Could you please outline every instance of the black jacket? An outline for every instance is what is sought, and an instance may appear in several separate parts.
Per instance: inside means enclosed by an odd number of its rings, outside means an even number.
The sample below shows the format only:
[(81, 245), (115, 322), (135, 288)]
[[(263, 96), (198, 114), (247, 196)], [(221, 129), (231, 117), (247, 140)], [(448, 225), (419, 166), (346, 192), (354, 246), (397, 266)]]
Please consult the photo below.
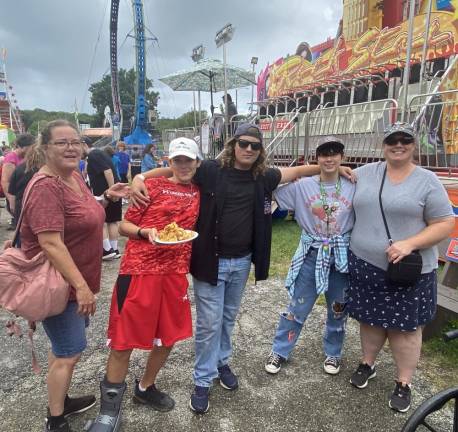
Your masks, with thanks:
[[(201, 195), (200, 210), (196, 228), (199, 236), (193, 243), (191, 259), (191, 274), (198, 280), (216, 285), (218, 278), (218, 237), (219, 229), (218, 224), (220, 220), (224, 205), (229, 168), (221, 168), (219, 162), (213, 160), (203, 161), (194, 178), (196, 183), (200, 186)], [(269, 168), (264, 175), (260, 176), (255, 180), (255, 197), (252, 262), (255, 266), (255, 281), (267, 279), (270, 261), (272, 223), (271, 210), (272, 192), (280, 182), (281, 175), (279, 169)]]

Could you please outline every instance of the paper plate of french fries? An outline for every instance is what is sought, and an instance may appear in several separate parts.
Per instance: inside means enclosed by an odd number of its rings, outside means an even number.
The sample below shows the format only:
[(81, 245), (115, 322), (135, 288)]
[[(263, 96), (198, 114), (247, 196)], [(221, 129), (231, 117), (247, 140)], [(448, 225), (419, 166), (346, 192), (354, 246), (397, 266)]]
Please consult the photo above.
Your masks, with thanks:
[(176, 224), (176, 222), (172, 222), (159, 231), (154, 241), (159, 244), (167, 245), (171, 245), (184, 243), (189, 242), (193, 240), (198, 237), (198, 233), (192, 230), (183, 229)]

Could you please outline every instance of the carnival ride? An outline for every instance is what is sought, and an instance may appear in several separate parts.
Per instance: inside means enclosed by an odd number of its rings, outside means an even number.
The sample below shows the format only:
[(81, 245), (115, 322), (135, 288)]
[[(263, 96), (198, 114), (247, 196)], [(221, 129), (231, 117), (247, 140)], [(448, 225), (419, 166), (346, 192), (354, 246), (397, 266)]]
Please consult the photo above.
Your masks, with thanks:
[(135, 105), (135, 112), (134, 116), (133, 127), (128, 129), (123, 127), (123, 123), (127, 123), (131, 119), (124, 119), (119, 91), (118, 72), (118, 49), (117, 45), (118, 29), (119, 0), (111, 0), (110, 25), (110, 60), (112, 92), (113, 108), (112, 122), (119, 135), (126, 129), (131, 131), (130, 135), (125, 136), (123, 139), (127, 144), (134, 144), (145, 145), (152, 142), (151, 135), (147, 132), (148, 120), (148, 105), (146, 99), (146, 76), (145, 41), (146, 41), (143, 8), (143, 4), (142, 0), (132, 0), (132, 4), (134, 21), (134, 31), (136, 62)]

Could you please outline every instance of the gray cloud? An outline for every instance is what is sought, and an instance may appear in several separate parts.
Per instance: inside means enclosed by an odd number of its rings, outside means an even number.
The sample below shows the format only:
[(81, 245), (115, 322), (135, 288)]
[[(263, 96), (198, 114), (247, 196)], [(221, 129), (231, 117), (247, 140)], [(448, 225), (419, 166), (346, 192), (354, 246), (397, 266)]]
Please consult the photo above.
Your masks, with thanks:
[[(159, 39), (159, 44), (148, 42), (147, 75), (154, 80), (155, 86), (160, 93), (159, 111), (166, 116), (179, 115), (192, 107), (192, 93), (173, 92), (158, 81), (158, 77), (192, 66), (190, 55), (194, 46), (204, 43), (208, 57), (222, 58), (222, 50), (215, 47), (214, 38), (217, 31), (229, 22), (236, 26), (235, 34), (227, 49), (229, 63), (249, 69), (252, 55), (259, 57), (258, 70), (278, 58), (294, 51), (300, 41), (316, 44), (335, 34), (342, 11), (342, 0), (229, 0), (144, 0), (145, 21), (147, 26)], [(91, 112), (90, 96), (87, 92), (87, 83), (98, 81), (109, 69), (109, 0), (39, 0), (2, 1), (2, 26), (0, 30), (0, 44), (8, 50), (7, 71), (20, 107), (29, 109), (38, 107), (50, 110), (73, 110), (75, 99), (83, 111)], [(122, 44), (127, 34), (133, 27), (131, 0), (120, 0), (118, 44)], [(119, 51), (119, 67), (131, 68), (135, 64), (133, 40), (128, 38)], [(239, 111), (245, 111), (251, 96), (251, 89), (239, 90)], [(203, 108), (209, 108), (209, 96), (205, 94), (201, 96)], [(216, 94), (215, 101), (219, 103), (222, 97)]]

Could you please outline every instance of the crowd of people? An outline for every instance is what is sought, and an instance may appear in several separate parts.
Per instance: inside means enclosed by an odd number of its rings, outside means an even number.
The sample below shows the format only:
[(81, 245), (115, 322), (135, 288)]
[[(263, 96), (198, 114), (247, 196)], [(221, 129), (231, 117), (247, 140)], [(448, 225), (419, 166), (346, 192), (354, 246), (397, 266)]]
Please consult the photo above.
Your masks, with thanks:
[[(445, 190), (434, 174), (414, 164), (416, 133), (408, 124), (396, 123), (386, 130), (383, 140), (384, 159), (352, 170), (341, 165), (345, 156), (345, 143), (337, 137), (324, 137), (316, 148), (317, 164), (275, 169), (268, 166), (261, 130), (254, 124), (239, 124), (219, 160), (203, 160), (196, 141), (181, 137), (171, 141), (167, 163), (159, 161), (156, 146), (146, 147), (140, 165), (138, 152), (128, 156), (124, 142), (103, 151), (84, 141), (73, 124), (60, 120), (49, 123), (36, 142), (17, 144), (16, 155), (7, 159), (23, 171), (14, 178), (14, 167), (3, 168), (2, 186), (17, 199), (9, 203), (10, 211), (20, 200), (14, 190), (23, 189), (34, 174), (40, 177), (31, 190), (20, 227), (21, 247), (31, 257), (42, 249), (72, 287), (67, 310), (42, 322), (51, 344), (48, 372), (48, 412), (45, 429), (49, 431), (70, 431), (67, 415), (87, 410), (97, 402), (95, 396), (69, 397), (67, 393), (75, 366), (86, 346), (86, 328), (96, 309), (96, 294), (100, 288), (102, 260), (121, 257), (119, 272), (113, 291), (106, 341), (110, 349), (105, 375), (100, 384), (100, 411), (90, 427), (90, 432), (112, 432), (119, 428), (130, 356), (134, 349), (150, 351), (144, 373), (133, 389), (134, 401), (162, 412), (174, 409), (174, 398), (156, 387), (156, 378), (176, 342), (193, 336), (187, 274), (191, 273), (196, 309), (195, 334), (194, 387), (188, 403), (193, 412), (204, 415), (210, 408), (211, 388), (215, 379), (229, 392), (239, 388), (239, 378), (231, 364), (232, 334), (252, 265), (256, 281), (266, 280), (269, 272), (272, 228), (271, 203), (274, 198), (280, 207), (293, 211), (302, 232), (285, 283), (290, 299), (285, 311), (281, 313), (270, 352), (266, 354), (265, 371), (274, 375), (286, 366), (306, 321), (319, 295), (324, 294), (328, 310), (323, 339), (323, 367), (326, 374), (335, 375), (340, 372), (347, 316), (359, 321), (362, 357), (349, 382), (361, 390), (376, 376), (376, 358), (387, 339), (397, 368), (396, 384), (387, 404), (395, 411), (407, 412), (411, 403), (411, 382), (420, 356), (422, 328), (435, 317), (437, 291), (436, 270), (438, 265), (437, 244), (451, 233), (454, 226), (453, 212)], [(417, 277), (405, 283), (389, 278), (390, 268), (418, 250), (422, 261)], [(171, 222), (199, 234), (193, 241), (164, 246), (158, 243), (158, 233)], [(130, 193), (132, 202), (122, 218), (122, 200)], [(118, 234), (128, 238), (124, 253), (119, 253)], [(26, 156), (26, 165), (12, 162)]]

